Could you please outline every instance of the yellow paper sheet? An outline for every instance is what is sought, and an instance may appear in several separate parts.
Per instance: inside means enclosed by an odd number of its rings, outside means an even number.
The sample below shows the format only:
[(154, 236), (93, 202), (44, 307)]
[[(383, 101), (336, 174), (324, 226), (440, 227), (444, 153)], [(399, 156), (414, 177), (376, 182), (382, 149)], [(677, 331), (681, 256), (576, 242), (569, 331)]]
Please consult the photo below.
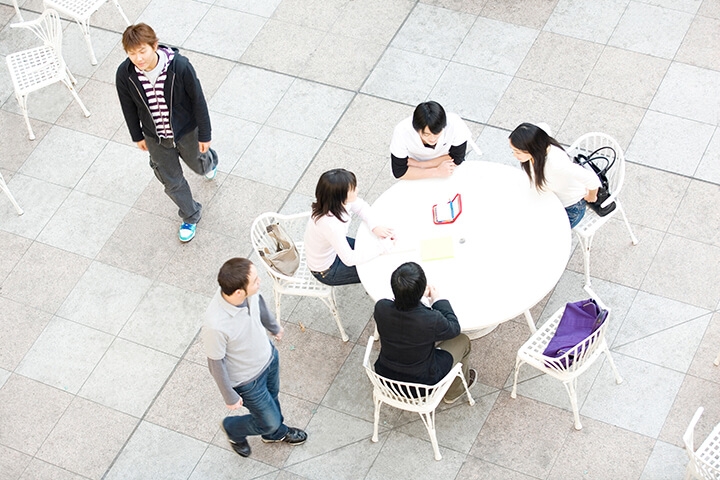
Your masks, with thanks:
[(450, 258), (454, 257), (453, 242), (451, 235), (446, 237), (434, 238), (421, 240), (420, 247), (421, 253), (421, 257), (423, 261), (437, 260)]

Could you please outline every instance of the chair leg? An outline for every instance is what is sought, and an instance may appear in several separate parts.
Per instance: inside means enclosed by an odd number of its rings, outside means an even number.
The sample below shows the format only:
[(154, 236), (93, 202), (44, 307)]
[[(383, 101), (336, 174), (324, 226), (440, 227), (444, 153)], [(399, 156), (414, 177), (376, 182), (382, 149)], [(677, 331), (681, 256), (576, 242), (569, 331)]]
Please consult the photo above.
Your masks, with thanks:
[(62, 80), (63, 82), (69, 90), (75, 100), (81, 108), (83, 112), (85, 117), (89, 117), (91, 114), (85, 106), (78, 95), (76, 90), (73, 86), (69, 78), (67, 78)]
[(442, 459), (442, 456), (440, 452), (439, 447), (436, 436), (435, 421), (435, 412), (434, 410), (426, 414), (420, 413), (420, 415), (427, 429), (431, 442), (433, 449), (434, 454), (434, 458), (438, 461)]
[(630, 235), (631, 239), (633, 245), (637, 245), (639, 242), (632, 230), (626, 215), (622, 206), (618, 200), (616, 198), (616, 203), (617, 207), (621, 214), (627, 229)]
[(465, 389), (465, 392), (467, 396), (469, 405), (472, 406), (476, 403), (470, 392), (468, 387), (467, 382), (462, 372), (459, 372), (458, 375), (462, 382)]
[(89, 52), (92, 65), (97, 65), (97, 61), (91, 41), (90, 34), (90, 29), (89, 20), (82, 21), (75, 19), (77, 24), (79, 25), (82, 31)]
[[(374, 330), (373, 337), (376, 342), (379, 340), (379, 331), (378, 333), (377, 325), (375, 325)], [(720, 359), (720, 356), (719, 357)]]
[(531, 314), (530, 310), (525, 310), (524, 315), (528, 324), (531, 334), (535, 333), (537, 329), (536, 328), (535, 322)]
[(372, 438), (371, 437), (372, 442), (378, 442), (379, 419), (380, 415), (380, 410), (382, 403), (379, 399), (375, 398), (375, 394), (373, 399), (375, 404), (374, 417), (374, 428)]
[(330, 310), (335, 320), (341, 335), (343, 342), (348, 342), (349, 338), (344, 329), (340, 318), (335, 297), (335, 288), (331, 286), (331, 293), (329, 298), (320, 298)]
[(720, 353), (718, 353), (718, 355), (714, 361), (714, 365), (719, 366), (720, 366)]
[(273, 289), (275, 304), (275, 315), (278, 322), (281, 320), (281, 294), (279, 293), (277, 287)]
[(613, 360), (609, 349), (604, 339), (603, 340), (605, 343), (603, 347), (607, 358), (615, 377), (617, 385), (618, 384), (622, 384), (623, 380), (619, 373)]
[(515, 369), (514, 376), (514, 380), (513, 387), (511, 393), (511, 398), (515, 399), (516, 398), (517, 382), (518, 378), (519, 370), (523, 362), (521, 360), (519, 356), (516, 359)]
[(576, 430), (582, 430), (582, 425), (580, 421), (578, 407), (576, 387), (577, 383), (577, 377), (571, 380), (563, 383), (569, 396), (573, 412), (574, 418), (574, 426)]
[(15, 208), (18, 215), (22, 215), (24, 212), (15, 199), (11, 193), (1, 173), (0, 174), (0, 188), (8, 197)]
[(131, 25), (131, 24), (124, 12), (121, 6), (118, 1), (119, 0), (114, 0), (114, 3), (116, 7), (121, 15), (127, 26)]
[(590, 255), (591, 247), (593, 236), (588, 237), (584, 237), (578, 234), (580, 245), (583, 250), (583, 258), (585, 277), (585, 287), (589, 287), (591, 285), (590, 274)]
[(22, 111), (28, 131), (30, 140), (35, 140), (35, 136), (30, 123), (28, 114), (27, 105), (27, 96), (16, 95), (16, 98)]
[(20, 9), (18, 5), (17, 0), (12, 0), (16, 13), (18, 16), (20, 20), (20, 22), (24, 22), (24, 19), (21, 13)]

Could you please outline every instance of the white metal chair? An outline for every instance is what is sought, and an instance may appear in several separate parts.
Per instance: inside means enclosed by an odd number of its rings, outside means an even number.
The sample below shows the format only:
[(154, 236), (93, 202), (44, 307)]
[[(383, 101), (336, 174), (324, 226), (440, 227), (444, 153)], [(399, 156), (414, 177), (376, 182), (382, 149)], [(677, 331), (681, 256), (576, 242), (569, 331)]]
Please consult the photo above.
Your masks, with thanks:
[(572, 158), (579, 154), (588, 155), (600, 148), (606, 146), (612, 147), (616, 153), (616, 160), (614, 165), (608, 172), (609, 188), (611, 195), (602, 205), (608, 205), (615, 200), (617, 209), (602, 218), (588, 207), (581, 222), (573, 229), (578, 237), (583, 250), (585, 278), (585, 287), (590, 286), (590, 253), (593, 237), (598, 230), (619, 211), (622, 216), (631, 238), (632, 244), (636, 245), (638, 241), (631, 228), (626, 215), (618, 197), (624, 184), (625, 168), (625, 160), (624, 153), (618, 142), (604, 133), (592, 132), (581, 136), (568, 148), (568, 154)]
[[(562, 382), (569, 396), (574, 416), (574, 424), (577, 431), (582, 428), (579, 416), (577, 397), (577, 378), (590, 367), (595, 360), (604, 352), (614, 373), (616, 381), (619, 385), (623, 381), (618, 372), (611, 355), (605, 339), (605, 334), (608, 324), (609, 313), (602, 326), (584, 341), (579, 344), (560, 357), (556, 358), (544, 356), (543, 353), (554, 335), (565, 309), (564, 305), (524, 343), (519, 349), (516, 360), (513, 388), (511, 394), (511, 398), (516, 398), (518, 374), (521, 366), (526, 363)], [(573, 361), (568, 360), (572, 357)]]
[(12, 0), (13, 5), (16, 12), (21, 22), (25, 21), (20, 10), (17, 0)]
[[(343, 341), (347, 343), (349, 339), (342, 325), (336, 303), (334, 287), (318, 282), (307, 267), (303, 242), (294, 241), (300, 256), (300, 264), (298, 269), (292, 277), (278, 272), (268, 265), (265, 261), (261, 261), (273, 280), (276, 314), (279, 320), (282, 295), (306, 296), (319, 298), (330, 310), (336, 322)], [(303, 230), (311, 212), (289, 215), (285, 215), (273, 212), (268, 212), (262, 214), (255, 219), (251, 227), (251, 239), (254, 250), (258, 252), (267, 247), (272, 251), (275, 242), (267, 236), (267, 226), (278, 222), (288, 229), (285, 224), (302, 222)]]
[(1, 173), (0, 174), (0, 188), (8, 197), (15, 208), (18, 215), (22, 215), (24, 212), (15, 199), (11, 193)]
[(714, 361), (714, 365), (719, 366), (720, 366), (720, 353), (718, 353), (718, 355)]
[[(90, 37), (90, 17), (104, 4), (109, 0), (44, 0), (44, 4), (46, 8), (54, 9), (62, 15), (72, 18), (80, 27), (87, 44), (91, 59), (91, 64), (96, 66), (97, 60), (95, 56)], [(118, 1), (119, 0), (112, 0), (126, 24), (130, 26), (130, 23)]]
[(686, 451), (689, 457), (689, 462), (687, 466), (685, 479), (689, 480), (693, 478), (703, 480), (716, 480), (720, 479), (720, 422), (714, 429), (697, 450), (694, 449), (694, 428), (704, 410), (703, 407), (699, 407), (695, 413), (683, 436)]
[(28, 94), (60, 81), (65, 84), (81, 108), (86, 118), (91, 114), (82, 102), (73, 86), (77, 82), (67, 67), (62, 55), (62, 28), (58, 13), (51, 9), (46, 9), (38, 19), (10, 25), (14, 28), (27, 28), (37, 35), (43, 42), (42, 46), (10, 54), (5, 58), (15, 90), (15, 95), (23, 113), (28, 130), (30, 140), (34, 140), (35, 136), (28, 117), (27, 100)]
[(444, 378), (434, 385), (430, 386), (421, 384), (401, 382), (388, 379), (377, 374), (370, 363), (370, 356), (375, 339), (371, 336), (368, 340), (363, 362), (366, 373), (373, 386), (374, 416), (374, 429), (372, 439), (373, 443), (378, 441), (378, 433), (380, 410), (383, 403), (402, 410), (418, 413), (428, 431), (433, 448), (435, 461), (442, 459), (436, 436), (435, 419), (435, 410), (457, 376), (461, 378), (467, 395), (469, 405), (475, 405), (474, 400), (468, 389), (467, 383), (462, 373), (462, 363), (457, 363)]

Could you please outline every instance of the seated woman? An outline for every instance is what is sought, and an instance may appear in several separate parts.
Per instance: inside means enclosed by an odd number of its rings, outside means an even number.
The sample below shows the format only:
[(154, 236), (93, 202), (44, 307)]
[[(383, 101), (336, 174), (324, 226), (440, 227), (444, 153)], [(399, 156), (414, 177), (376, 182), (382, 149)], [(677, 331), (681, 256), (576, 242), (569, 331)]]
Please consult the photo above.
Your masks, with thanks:
[[(448, 374), (455, 364), (462, 361), (462, 372), (470, 389), (477, 380), (477, 372), (468, 365), (471, 343), (468, 337), (462, 333), (458, 320), (448, 300), (444, 299), (433, 286), (427, 284), (426, 277), (421, 266), (413, 262), (406, 262), (396, 269), (391, 276), (391, 286), (395, 300), (383, 299), (375, 304), (374, 315), (381, 341), (381, 350), (375, 365), (375, 373), (393, 380), (430, 385), (434, 385)], [(455, 378), (444, 398), (444, 403), (454, 403), (466, 392), (460, 378)], [(427, 295), (432, 303), (430, 307), (425, 306), (420, 300)]]
[(587, 202), (593, 202), (597, 200), (597, 192), (600, 185), (600, 181), (595, 173), (577, 164), (573, 163), (561, 145), (541, 127), (528, 123), (521, 123), (509, 136), (510, 147), (516, 159), (520, 161), (523, 169), (534, 184), (537, 190), (548, 190), (554, 192), (560, 200), (567, 213), (572, 228), (576, 226), (584, 216)]
[(327, 171), (321, 175), (316, 188), (316, 200), (312, 205), (312, 215), (308, 222), (304, 237), (306, 259), (308, 267), (316, 279), (327, 285), (341, 285), (361, 283), (355, 266), (382, 253), (384, 248), (379, 242), (374, 250), (370, 250), (363, 256), (354, 250), (354, 238), (347, 237), (350, 215), (354, 213), (359, 215), (377, 237), (381, 238), (392, 237), (392, 230), (378, 225), (374, 222), (369, 205), (357, 196), (357, 180), (353, 173), (341, 168)]

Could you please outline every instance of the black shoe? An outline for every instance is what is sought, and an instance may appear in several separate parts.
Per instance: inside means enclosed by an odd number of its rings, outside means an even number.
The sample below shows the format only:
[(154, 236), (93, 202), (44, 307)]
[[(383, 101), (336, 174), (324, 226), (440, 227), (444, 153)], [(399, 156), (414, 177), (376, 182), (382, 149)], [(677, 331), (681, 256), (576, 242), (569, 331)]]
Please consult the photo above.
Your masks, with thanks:
[(251, 452), (251, 448), (246, 438), (245, 440), (238, 442), (234, 442), (230, 439), (229, 442), (234, 451), (241, 456), (246, 457), (250, 456)]
[(302, 444), (306, 441), (307, 437), (307, 433), (300, 429), (292, 427), (288, 427), (288, 431), (286, 435), (282, 438), (277, 440), (273, 440), (262, 438), (263, 443), (272, 443), (283, 442), (287, 443), (291, 445), (298, 445)]

